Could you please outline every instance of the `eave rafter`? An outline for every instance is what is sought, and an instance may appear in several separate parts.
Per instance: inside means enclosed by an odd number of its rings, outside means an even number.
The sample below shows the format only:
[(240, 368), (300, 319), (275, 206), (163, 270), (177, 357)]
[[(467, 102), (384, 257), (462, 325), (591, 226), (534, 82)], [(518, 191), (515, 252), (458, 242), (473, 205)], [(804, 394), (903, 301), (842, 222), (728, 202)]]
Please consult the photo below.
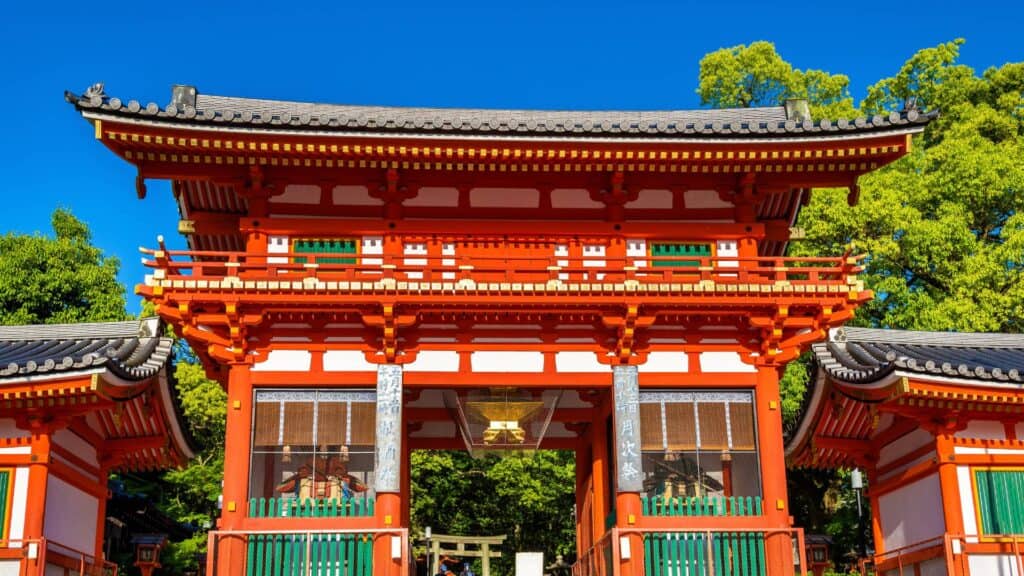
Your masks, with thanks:
[(357, 167), (459, 171), (494, 171), (555, 172), (561, 171), (741, 173), (758, 172), (825, 172), (863, 173), (887, 164), (906, 153), (908, 141), (905, 134), (876, 134), (857, 139), (754, 142), (719, 141), (715, 142), (655, 142), (633, 143), (570, 141), (562, 142), (431, 140), (399, 138), (390, 141), (356, 136), (337, 138), (298, 135), (210, 132), (107, 122), (100, 124), (97, 136), (120, 156), (137, 165), (160, 163), (241, 166), (260, 164), (332, 168)]

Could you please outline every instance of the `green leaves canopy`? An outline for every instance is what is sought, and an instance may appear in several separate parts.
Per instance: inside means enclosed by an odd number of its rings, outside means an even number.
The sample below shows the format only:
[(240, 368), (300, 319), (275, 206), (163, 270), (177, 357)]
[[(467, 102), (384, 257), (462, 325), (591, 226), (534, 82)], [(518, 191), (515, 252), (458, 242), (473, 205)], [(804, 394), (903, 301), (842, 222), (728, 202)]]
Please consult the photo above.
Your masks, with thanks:
[(120, 262), (115, 257), (107, 257), (90, 243), (91, 235), (87, 225), (64, 209), (56, 209), (52, 216), (53, 237), (10, 233), (0, 236), (0, 325), (125, 320), (128, 316), (125, 311), (125, 288), (116, 280)]
[(716, 108), (772, 106), (782, 105), (787, 98), (803, 98), (812, 103), (812, 115), (816, 118), (853, 117), (855, 111), (849, 91), (849, 78), (844, 75), (835, 75), (819, 70), (798, 70), (781, 58), (771, 42), (759, 41), (750, 44), (724, 48), (708, 54), (700, 61), (699, 84), (697, 91), (703, 104)]

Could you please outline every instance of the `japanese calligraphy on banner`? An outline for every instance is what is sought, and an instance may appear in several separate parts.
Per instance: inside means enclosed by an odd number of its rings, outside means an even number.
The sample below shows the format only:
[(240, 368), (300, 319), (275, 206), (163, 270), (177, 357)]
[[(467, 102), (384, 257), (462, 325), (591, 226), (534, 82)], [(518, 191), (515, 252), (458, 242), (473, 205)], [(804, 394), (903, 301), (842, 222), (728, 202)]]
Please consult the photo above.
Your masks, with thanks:
[(640, 429), (638, 373), (636, 366), (613, 366), (614, 409), (616, 480), (616, 492), (641, 492), (643, 478), (640, 445)]
[(377, 392), (375, 474), (376, 472), (376, 492), (395, 493), (400, 491), (401, 436), (402, 373), (402, 368), (398, 365), (379, 365), (377, 373)]

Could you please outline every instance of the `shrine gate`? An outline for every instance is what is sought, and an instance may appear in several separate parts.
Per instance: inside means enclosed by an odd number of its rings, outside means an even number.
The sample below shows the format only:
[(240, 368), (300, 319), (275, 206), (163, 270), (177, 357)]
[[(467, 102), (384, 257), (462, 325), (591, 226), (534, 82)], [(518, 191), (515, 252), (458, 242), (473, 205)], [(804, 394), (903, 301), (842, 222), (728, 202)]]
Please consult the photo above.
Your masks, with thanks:
[(409, 451), (416, 449), (567, 449), (577, 451), (578, 575), (793, 574), (799, 530), (793, 527), (787, 502), (778, 380), (782, 366), (848, 319), (871, 295), (857, 278), (857, 257), (791, 258), (784, 256), (796, 215), (814, 187), (846, 187), (856, 203), (858, 177), (903, 156), (931, 116), (911, 110), (849, 121), (812, 121), (805, 101), (790, 101), (785, 107), (683, 111), (614, 112), (435, 109), (326, 105), (207, 95), (190, 86), (175, 86), (167, 107), (111, 97), (98, 85), (66, 98), (92, 126), (97, 140), (137, 169), (135, 192), (145, 198), (148, 180), (170, 180), (190, 249), (169, 251), (161, 242), (143, 252), (152, 272), (137, 289), (194, 349), (211, 375), (225, 384), (229, 400), (222, 518), (211, 536), (211, 574), (340, 574), (397, 576), (409, 571)]

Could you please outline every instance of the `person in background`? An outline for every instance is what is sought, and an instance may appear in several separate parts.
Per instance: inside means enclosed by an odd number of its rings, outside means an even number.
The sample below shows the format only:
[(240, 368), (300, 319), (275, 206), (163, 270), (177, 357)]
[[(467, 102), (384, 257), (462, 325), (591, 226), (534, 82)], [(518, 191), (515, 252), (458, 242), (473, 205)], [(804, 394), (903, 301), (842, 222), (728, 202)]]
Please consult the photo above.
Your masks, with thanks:
[(475, 576), (470, 567), (470, 562), (463, 562), (463, 568), (459, 576)]

